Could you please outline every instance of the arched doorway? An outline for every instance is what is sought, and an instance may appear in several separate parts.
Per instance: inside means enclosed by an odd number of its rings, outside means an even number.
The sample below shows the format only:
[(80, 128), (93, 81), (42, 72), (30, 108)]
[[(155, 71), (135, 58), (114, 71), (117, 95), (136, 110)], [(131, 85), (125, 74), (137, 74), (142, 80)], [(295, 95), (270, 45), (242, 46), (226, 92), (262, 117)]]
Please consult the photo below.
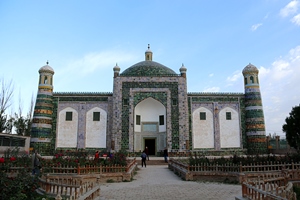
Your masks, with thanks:
[(147, 145), (150, 155), (154, 155), (158, 152), (163, 150), (166, 145), (166, 109), (164, 105), (158, 101), (150, 97), (137, 104), (134, 110), (134, 147), (135, 151), (139, 152), (144, 150)]
[(149, 155), (156, 155), (156, 138), (145, 138), (144, 140), (144, 144), (145, 148), (148, 147), (148, 151)]

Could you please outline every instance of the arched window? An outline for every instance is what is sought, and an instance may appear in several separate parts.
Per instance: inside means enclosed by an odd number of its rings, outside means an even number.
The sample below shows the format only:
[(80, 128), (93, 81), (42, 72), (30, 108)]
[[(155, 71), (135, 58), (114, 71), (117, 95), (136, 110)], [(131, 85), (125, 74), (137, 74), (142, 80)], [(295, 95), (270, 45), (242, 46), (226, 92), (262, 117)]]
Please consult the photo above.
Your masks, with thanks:
[(45, 76), (44, 83), (45, 84), (47, 84), (48, 80), (47, 81), (47, 76)]
[(244, 84), (247, 85), (247, 77), (245, 77), (244, 80)]
[(254, 79), (253, 76), (250, 76), (250, 82), (253, 83), (254, 83)]

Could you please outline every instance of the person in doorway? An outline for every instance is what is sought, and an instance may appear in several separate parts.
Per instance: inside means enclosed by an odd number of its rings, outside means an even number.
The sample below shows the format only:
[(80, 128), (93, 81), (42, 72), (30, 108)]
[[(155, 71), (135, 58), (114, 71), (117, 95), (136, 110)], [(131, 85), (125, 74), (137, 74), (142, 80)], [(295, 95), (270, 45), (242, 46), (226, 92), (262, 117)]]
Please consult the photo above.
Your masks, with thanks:
[(145, 149), (146, 150), (144, 150), (147, 156), (149, 162), (149, 151), (147, 145)]
[(147, 153), (146, 155), (145, 151), (143, 151), (141, 156), (142, 160), (142, 168), (144, 164), (146, 168), (146, 163)]
[(34, 152), (32, 156), (32, 175), (39, 175), (41, 167), (41, 165), (40, 161), (42, 158), (42, 156), (36, 151), (38, 150), (34, 150)]
[(164, 150), (164, 159), (167, 164), (168, 162), (168, 151), (166, 147)]

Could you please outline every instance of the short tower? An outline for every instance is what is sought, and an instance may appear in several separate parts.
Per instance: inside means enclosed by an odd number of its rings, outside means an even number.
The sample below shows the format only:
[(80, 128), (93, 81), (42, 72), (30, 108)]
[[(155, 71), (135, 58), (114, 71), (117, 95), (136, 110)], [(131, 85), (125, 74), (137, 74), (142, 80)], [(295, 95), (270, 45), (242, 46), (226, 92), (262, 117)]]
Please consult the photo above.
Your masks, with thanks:
[(250, 64), (243, 69), (244, 82), (245, 94), (245, 119), (248, 152), (251, 154), (260, 154), (267, 153), (267, 148), (265, 130), (265, 126), (263, 109), (261, 95), (259, 85), (259, 80), (258, 75), (259, 71), (254, 65)]
[(39, 80), (37, 97), (35, 106), (34, 111), (32, 124), (31, 135), (31, 146), (37, 149), (45, 151), (49, 145), (51, 141), (52, 135), (52, 125), (53, 103), (53, 80), (54, 70), (49, 66), (47, 61), (46, 65), (40, 68), (39, 73)]
[(150, 50), (150, 44), (148, 44), (148, 48), (145, 53), (145, 61), (152, 61), (153, 52)]

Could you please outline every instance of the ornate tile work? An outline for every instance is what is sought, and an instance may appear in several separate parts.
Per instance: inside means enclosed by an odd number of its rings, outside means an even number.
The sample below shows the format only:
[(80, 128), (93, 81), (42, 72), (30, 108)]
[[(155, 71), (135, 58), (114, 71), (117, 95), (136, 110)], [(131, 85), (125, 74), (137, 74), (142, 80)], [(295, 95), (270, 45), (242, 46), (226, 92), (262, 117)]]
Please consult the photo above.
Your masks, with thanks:
[(179, 76), (174, 71), (167, 67), (159, 63), (152, 61), (142, 61), (128, 68), (122, 73), (121, 72), (120, 76), (140, 76), (138, 77), (145, 76)]
[[(190, 149), (192, 149), (192, 139), (193, 135), (192, 130), (192, 114), (195, 109), (199, 108), (199, 106), (204, 107), (211, 111), (213, 114), (215, 107), (217, 107), (219, 111), (220, 110), (225, 107), (229, 107), (235, 110), (239, 113), (240, 117), (241, 124), (241, 148), (246, 147), (246, 143), (245, 122), (245, 115), (244, 94), (240, 93), (190, 93), (188, 94), (189, 116), (189, 142), (191, 145)], [(219, 132), (219, 125), (218, 123), (219, 119), (215, 117), (214, 121), (215, 121), (216, 130), (215, 131), (217, 135)], [(219, 137), (216, 137), (215, 144), (215, 148), (219, 149)]]
[(135, 93), (134, 98), (134, 107), (139, 103), (145, 99), (149, 97), (153, 97), (151, 98), (155, 99), (160, 102), (166, 107), (167, 107), (167, 94), (164, 92), (138, 92), (140, 93)]
[[(130, 88), (155, 88), (159, 89), (164, 88), (168, 88), (170, 91), (172, 99), (178, 99), (178, 82), (160, 82), (156, 83), (150, 82), (122, 82), (122, 99), (123, 97), (122, 106), (122, 134), (121, 149), (129, 149), (129, 116), (130, 108), (128, 104), (124, 104), (124, 99), (130, 99)], [(178, 105), (174, 105), (176, 106), (171, 106), (171, 114), (172, 112), (171, 121), (172, 136), (169, 142), (172, 146), (172, 149), (179, 149), (179, 128), (178, 124), (179, 120), (179, 110)], [(139, 93), (135, 93), (134, 98), (134, 105), (146, 98), (151, 97), (159, 101), (166, 106), (167, 104), (166, 93), (160, 92), (147, 92), (145, 93), (141, 92)]]

